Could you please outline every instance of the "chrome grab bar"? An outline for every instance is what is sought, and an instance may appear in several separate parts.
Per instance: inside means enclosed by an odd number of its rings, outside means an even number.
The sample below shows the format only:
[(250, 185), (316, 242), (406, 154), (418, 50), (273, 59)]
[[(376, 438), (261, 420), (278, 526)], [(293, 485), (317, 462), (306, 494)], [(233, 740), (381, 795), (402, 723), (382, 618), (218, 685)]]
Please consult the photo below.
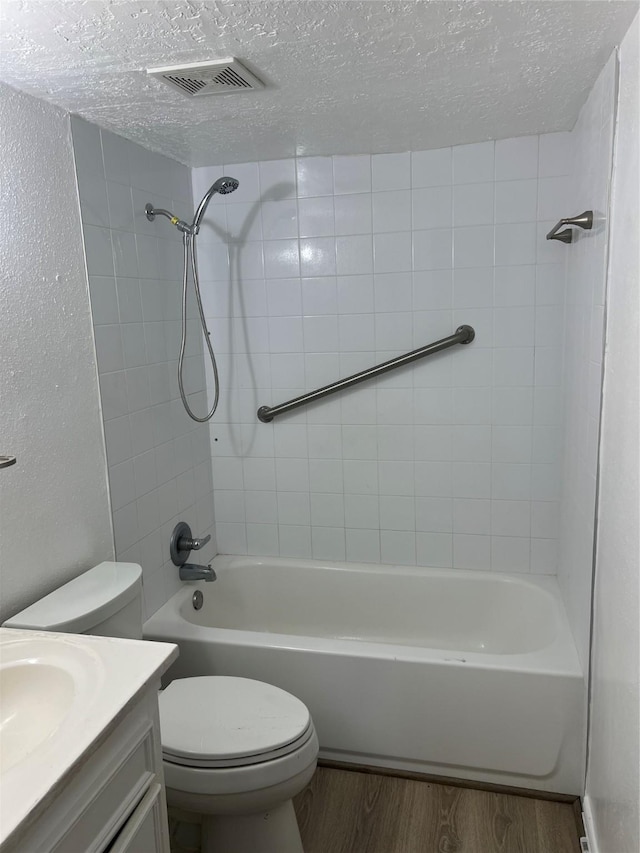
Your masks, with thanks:
[(572, 226), (576, 226), (589, 231), (593, 226), (593, 210), (587, 210), (577, 216), (568, 218), (561, 219), (546, 235), (546, 240), (558, 240), (567, 243), (571, 243), (573, 239), (573, 232), (568, 228), (563, 231), (559, 232), (560, 228), (567, 225)]
[(458, 344), (468, 344), (472, 342), (475, 336), (475, 330), (469, 325), (461, 325), (454, 334), (410, 352), (394, 358), (308, 393), (273, 407), (261, 406), (257, 412), (258, 419), (264, 423), (270, 422), (277, 416), (311, 402), (319, 400), (329, 395), (422, 358)]

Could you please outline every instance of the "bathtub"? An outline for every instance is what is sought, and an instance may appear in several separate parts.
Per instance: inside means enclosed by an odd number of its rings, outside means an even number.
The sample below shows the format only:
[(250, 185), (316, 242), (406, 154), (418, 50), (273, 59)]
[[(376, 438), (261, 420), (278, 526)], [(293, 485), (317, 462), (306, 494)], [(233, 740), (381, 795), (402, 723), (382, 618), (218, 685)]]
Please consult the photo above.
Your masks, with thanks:
[[(306, 560), (217, 556), (213, 562), (218, 578), (215, 583), (189, 582), (145, 623), (144, 638), (178, 643), (181, 655), (169, 674), (174, 678), (208, 674), (237, 675), (270, 682), (300, 697), (310, 708), (321, 743), (321, 758), (566, 794), (581, 795), (584, 775), (585, 683), (555, 578), (361, 564), (335, 564)], [(195, 610), (191, 599), (198, 588), (205, 595), (202, 609)]]

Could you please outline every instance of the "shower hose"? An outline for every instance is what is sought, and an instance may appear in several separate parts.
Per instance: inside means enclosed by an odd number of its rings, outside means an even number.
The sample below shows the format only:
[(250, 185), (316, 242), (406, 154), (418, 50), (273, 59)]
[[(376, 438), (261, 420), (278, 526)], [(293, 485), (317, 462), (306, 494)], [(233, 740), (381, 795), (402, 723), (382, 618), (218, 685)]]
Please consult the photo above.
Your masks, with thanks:
[[(219, 400), (219, 379), (215, 355), (211, 344), (209, 331), (205, 319), (200, 290), (196, 256), (195, 234), (183, 232), (183, 268), (181, 340), (178, 364), (178, 383), (180, 395), (185, 409), (190, 418), (196, 422), (203, 423), (211, 419), (217, 408)], [(189, 264), (191, 265), (193, 281), (200, 321), (204, 339), (209, 355), (213, 371), (214, 381), (214, 398), (211, 408), (204, 417), (197, 416), (189, 406), (184, 388), (183, 373), (187, 334), (187, 311), (188, 277)]]

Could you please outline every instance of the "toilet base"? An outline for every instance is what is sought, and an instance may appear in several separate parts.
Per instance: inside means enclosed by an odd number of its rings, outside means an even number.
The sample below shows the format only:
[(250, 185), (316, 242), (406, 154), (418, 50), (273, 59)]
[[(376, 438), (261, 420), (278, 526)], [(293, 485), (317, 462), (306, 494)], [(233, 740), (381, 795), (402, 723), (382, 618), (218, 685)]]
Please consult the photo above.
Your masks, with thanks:
[(201, 828), (201, 853), (304, 853), (292, 801), (310, 781), (315, 771), (318, 751), (317, 735), (312, 730), (312, 736), (297, 751), (267, 762), (228, 768), (195, 768), (164, 761), (167, 800), (170, 811), (178, 822), (199, 823)]
[(290, 799), (266, 811), (256, 814), (202, 815), (202, 834), (201, 849), (202, 853), (304, 853), (292, 801)]

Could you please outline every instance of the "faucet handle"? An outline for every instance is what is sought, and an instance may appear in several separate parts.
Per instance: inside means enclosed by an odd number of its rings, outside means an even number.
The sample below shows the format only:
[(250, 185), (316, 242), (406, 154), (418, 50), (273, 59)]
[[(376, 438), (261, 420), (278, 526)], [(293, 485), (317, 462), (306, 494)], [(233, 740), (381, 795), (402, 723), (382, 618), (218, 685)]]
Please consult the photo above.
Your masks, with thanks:
[(201, 538), (193, 537), (191, 529), (187, 523), (183, 522), (179, 522), (173, 530), (170, 541), (170, 555), (175, 566), (182, 566), (187, 562), (191, 550), (199, 550), (207, 544), (211, 540), (211, 535)]
[(181, 550), (199, 550), (207, 544), (211, 538), (210, 534), (202, 538), (181, 537), (178, 544)]

